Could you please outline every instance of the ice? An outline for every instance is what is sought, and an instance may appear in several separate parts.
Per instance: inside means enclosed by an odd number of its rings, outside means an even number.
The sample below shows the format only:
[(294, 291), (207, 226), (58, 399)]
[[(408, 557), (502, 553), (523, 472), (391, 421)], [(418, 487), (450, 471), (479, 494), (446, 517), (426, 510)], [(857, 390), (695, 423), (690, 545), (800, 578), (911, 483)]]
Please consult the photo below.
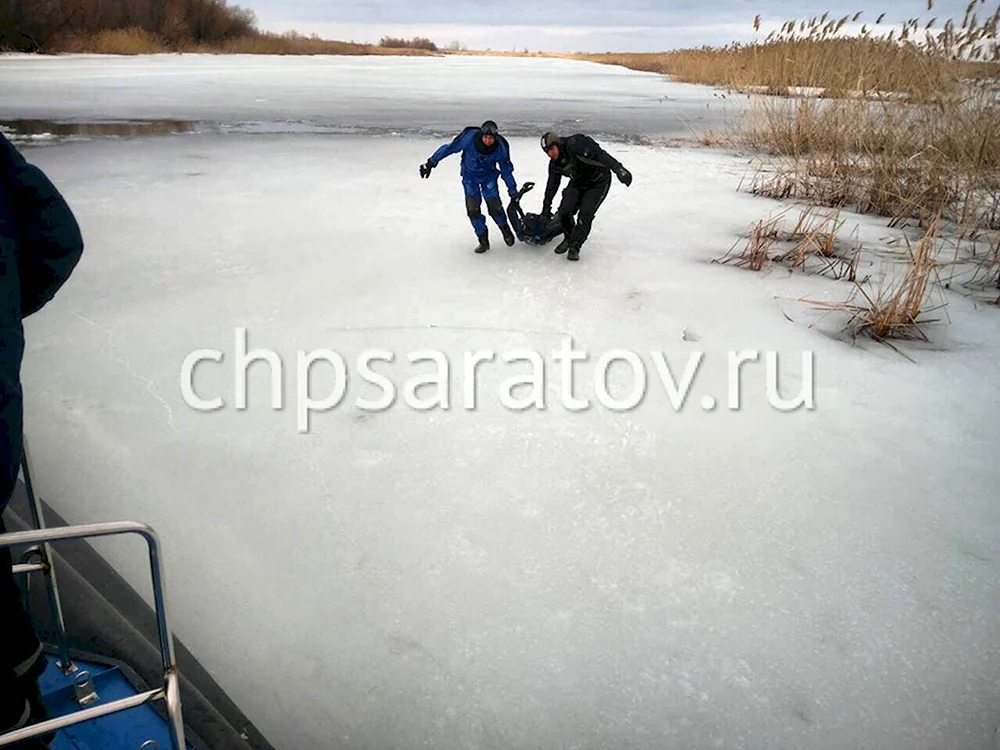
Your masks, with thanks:
[[(149, 102), (124, 90), (95, 101), (94, 58), (0, 64), (6, 114), (74, 119), (105, 115), (319, 120), (299, 67), (343, 65), (410, 97), (390, 104), (387, 122), (412, 106), (412, 127), (462, 125), (481, 116), (459, 97), (447, 116), (418, 93), (431, 77), (442, 99), (469, 79), (491, 80), (490, 92), (538, 79), (590, 96), (588, 122), (617, 119), (622, 138), (604, 143), (635, 175), (631, 188), (614, 183), (578, 264), (543, 247), (505, 247), (494, 227), (492, 251), (476, 256), (453, 157), (422, 181), (417, 168), (442, 140), (422, 135), (213, 132), (47, 144), (24, 150), (54, 178), (75, 208), (89, 246), (76, 274), (51, 305), (27, 322), (26, 421), (42, 495), (71, 523), (132, 519), (152, 523), (165, 545), (170, 612), (177, 633), (276, 747), (414, 748), (988, 748), (1000, 719), (1000, 505), (997, 498), (999, 311), (953, 294), (937, 345), (903, 349), (914, 361), (876, 343), (853, 346), (824, 333), (837, 327), (793, 298), (847, 298), (848, 284), (780, 271), (760, 274), (709, 263), (779, 204), (737, 192), (746, 159), (720, 150), (642, 146), (634, 137), (655, 134), (642, 112), (622, 113), (610, 97), (586, 92), (600, 75), (612, 76), (622, 91), (664, 86), (693, 101), (701, 92), (638, 75), (569, 62), (464, 60), (261, 61), (269, 97), (287, 97), (265, 117), (241, 102), (235, 65), (213, 110), (195, 84), (230, 62), (180, 57), (104, 62), (109, 71), (156, 69)], [(347, 364), (349, 386), (340, 407), (311, 414), (308, 433), (299, 432), (296, 352), (337, 351)], [(545, 409), (507, 410), (499, 398), (502, 381), (531, 372), (527, 363), (485, 362), (476, 370), (476, 409), (465, 409), (465, 352), (536, 352), (543, 360)], [(648, 394), (634, 409), (618, 413), (596, 403), (593, 379), (597, 357), (616, 348), (634, 351), (646, 367)], [(450, 362), (450, 410), (416, 411), (404, 402), (404, 384), (435, 369), (406, 359), (417, 350), (440, 350)], [(236, 331), (245, 327), (250, 348), (274, 350), (283, 362), (283, 409), (273, 410), (267, 364), (251, 367), (248, 409), (235, 408)], [(793, 398), (806, 378), (801, 355), (813, 352), (814, 409), (779, 412), (767, 403), (766, 352), (777, 352), (782, 396)], [(393, 407), (368, 413), (353, 404), (380, 392), (357, 376), (356, 356), (369, 348), (389, 350), (396, 360), (372, 365), (398, 388)], [(511, 136), (517, 179), (539, 183), (524, 204), (538, 210), (546, 165), (536, 134)], [(185, 355), (207, 347), (225, 354), (195, 371), (198, 396), (225, 398), (223, 409), (199, 413), (183, 402), (178, 378)], [(703, 354), (687, 403), (674, 410), (655, 367), (659, 351), (679, 381), (689, 356)], [(144, 593), (147, 575), (142, 548), (104, 540), (96, 546)], [(573, 393), (592, 407), (572, 412), (554, 354), (567, 337), (591, 359), (575, 365)], [(347, 124), (379, 126), (377, 88), (341, 102)], [(581, 104), (551, 100), (551, 112), (511, 96), (506, 120), (561, 119)], [(745, 350), (762, 353), (743, 369), (741, 409), (729, 409), (729, 353)], [(59, 65), (85, 107), (52, 90), (25, 94), (47, 67)], [(874, 244), (896, 234), (877, 220), (857, 217), (863, 237)], [(312, 370), (312, 395), (330, 393), (332, 367), (320, 361)], [(610, 370), (614, 396), (626, 397), (632, 378), (620, 363)]]
[(549, 127), (581, 128), (596, 134), (666, 136), (689, 136), (698, 128), (722, 122), (724, 109), (739, 106), (738, 100), (725, 100), (713, 88), (675, 83), (653, 73), (638, 73), (619, 67), (557, 59), (489, 58), (454, 56), (428, 57), (274, 56), (165, 54), (141, 56), (62, 55), (39, 60), (27, 55), (0, 55), (0, 99), (5, 117), (55, 119), (70, 116), (83, 119), (176, 119), (198, 121), (206, 128), (243, 131), (261, 128), (296, 130), (303, 127), (339, 132), (345, 128), (366, 132), (440, 135), (455, 132), (456, 123), (478, 124), (489, 117), (498, 120), (506, 134), (537, 135)]

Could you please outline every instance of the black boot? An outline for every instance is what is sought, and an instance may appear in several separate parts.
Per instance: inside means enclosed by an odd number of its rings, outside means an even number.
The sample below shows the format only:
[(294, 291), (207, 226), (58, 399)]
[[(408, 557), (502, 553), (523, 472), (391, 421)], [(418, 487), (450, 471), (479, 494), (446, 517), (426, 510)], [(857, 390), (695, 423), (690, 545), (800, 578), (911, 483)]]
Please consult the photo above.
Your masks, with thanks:
[[(24, 729), (52, 718), (42, 701), (41, 696), (34, 681), (26, 681), (22, 686), (24, 695), (17, 695), (12, 705), (16, 705), (16, 699), (23, 700), (24, 712), (16, 724), (0, 728), (0, 734), (17, 729)], [(9, 747), (18, 750), (46, 750), (54, 742), (56, 735), (54, 731), (45, 733), (13, 744)], [(15, 696), (4, 696), (5, 700)]]
[(515, 242), (515, 237), (509, 226), (506, 224), (501, 224), (500, 226), (503, 236), (505, 242), (507, 246), (513, 246)]
[(567, 256), (568, 260), (573, 261), (578, 261), (579, 257), (580, 249), (574, 245), (570, 247)]
[[(26, 688), (28, 703), (30, 707), (29, 724), (37, 724), (52, 718), (43, 701), (37, 682), (34, 680), (29, 680)], [(41, 746), (47, 747), (55, 740), (56, 732), (48, 732), (32, 739)]]
[(475, 253), (483, 253), (489, 250), (490, 248), (488, 233), (484, 233), (478, 236), (479, 240), (479, 245), (475, 249)]
[(557, 254), (563, 254), (569, 249), (571, 244), (570, 240), (569, 235), (566, 235), (560, 243), (553, 251)]

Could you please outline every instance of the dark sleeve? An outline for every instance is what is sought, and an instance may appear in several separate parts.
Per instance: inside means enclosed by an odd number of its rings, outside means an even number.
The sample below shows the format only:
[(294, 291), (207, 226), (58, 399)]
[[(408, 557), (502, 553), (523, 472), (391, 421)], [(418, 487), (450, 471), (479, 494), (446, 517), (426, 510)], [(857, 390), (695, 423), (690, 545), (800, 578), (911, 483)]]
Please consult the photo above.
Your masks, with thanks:
[(517, 191), (517, 187), (514, 175), (514, 169), (510, 155), (509, 143), (501, 136), (499, 165), (501, 175), (508, 189), (508, 194), (512, 197)]
[(542, 210), (543, 215), (548, 214), (551, 210), (552, 203), (558, 190), (561, 180), (562, 175), (555, 166), (554, 162), (550, 162), (549, 169)]
[(570, 153), (582, 162), (597, 166), (602, 166), (617, 174), (623, 169), (623, 165), (607, 152), (591, 137), (579, 134), (569, 146)]
[(0, 135), (0, 173), (5, 181), (17, 231), (17, 263), (20, 280), (21, 312), (23, 318), (36, 312), (51, 300), (73, 272), (82, 255), (84, 244), (80, 228), (72, 211), (64, 198), (42, 170), (26, 161), (7, 139)]
[(17, 256), (16, 231), (9, 193), (4, 180), (5, 174), (0, 163), (0, 513), (6, 507), (15, 486), (21, 461), (23, 408), (20, 375), (24, 346), (23, 329), (21, 319), (21, 300)]

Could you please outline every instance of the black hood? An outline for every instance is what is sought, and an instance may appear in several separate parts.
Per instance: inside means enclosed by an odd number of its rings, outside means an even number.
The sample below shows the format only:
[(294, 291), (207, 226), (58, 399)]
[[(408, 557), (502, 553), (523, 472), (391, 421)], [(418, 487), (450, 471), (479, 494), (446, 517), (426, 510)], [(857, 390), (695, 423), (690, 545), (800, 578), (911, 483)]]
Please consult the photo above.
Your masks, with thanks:
[(481, 130), (474, 136), (474, 146), (477, 152), (485, 154), (491, 153), (496, 150), (499, 144), (499, 136), (494, 136), (494, 141), (492, 146), (487, 147), (482, 140), (483, 134)]

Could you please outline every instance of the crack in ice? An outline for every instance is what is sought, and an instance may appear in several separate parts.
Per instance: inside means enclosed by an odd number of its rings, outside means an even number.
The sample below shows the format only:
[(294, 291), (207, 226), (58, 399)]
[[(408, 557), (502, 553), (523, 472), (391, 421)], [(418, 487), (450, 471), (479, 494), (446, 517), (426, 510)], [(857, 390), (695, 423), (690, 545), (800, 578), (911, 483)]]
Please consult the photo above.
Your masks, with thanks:
[(128, 361), (112, 354), (112, 341), (114, 334), (111, 330), (75, 311), (69, 310), (71, 314), (106, 334), (107, 340), (103, 353), (107, 356), (109, 360), (123, 367), (130, 377), (144, 384), (146, 392), (166, 411), (168, 427), (172, 430), (176, 430), (175, 417), (173, 410), (164, 398), (156, 392), (156, 387), (153, 380), (145, 377), (136, 372)]

